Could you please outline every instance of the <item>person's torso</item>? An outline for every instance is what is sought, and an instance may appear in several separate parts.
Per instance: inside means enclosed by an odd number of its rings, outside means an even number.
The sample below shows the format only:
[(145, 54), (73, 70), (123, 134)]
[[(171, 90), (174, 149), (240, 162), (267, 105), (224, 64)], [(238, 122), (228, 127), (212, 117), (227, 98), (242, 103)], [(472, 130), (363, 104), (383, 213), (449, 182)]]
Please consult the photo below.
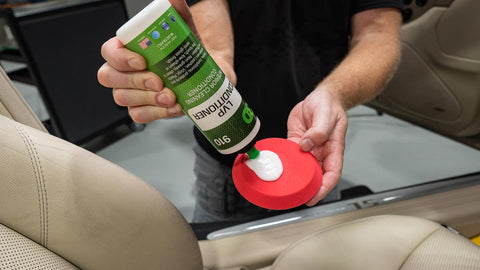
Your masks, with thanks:
[[(348, 50), (350, 28), (351, 0), (312, 0), (304, 1), (284, 0), (280, 1), (262, 0), (229, 0), (230, 12), (234, 31), (235, 47), (234, 65), (237, 76), (237, 88), (243, 97), (261, 121), (261, 127), (257, 139), (272, 137), (287, 137), (287, 120), (289, 113), (294, 106), (308, 95), (315, 87), (343, 58)], [(227, 164), (233, 163), (234, 156), (223, 156), (215, 151), (197, 130), (196, 138), (204, 148), (211, 148), (209, 152), (214, 155), (225, 160)]]

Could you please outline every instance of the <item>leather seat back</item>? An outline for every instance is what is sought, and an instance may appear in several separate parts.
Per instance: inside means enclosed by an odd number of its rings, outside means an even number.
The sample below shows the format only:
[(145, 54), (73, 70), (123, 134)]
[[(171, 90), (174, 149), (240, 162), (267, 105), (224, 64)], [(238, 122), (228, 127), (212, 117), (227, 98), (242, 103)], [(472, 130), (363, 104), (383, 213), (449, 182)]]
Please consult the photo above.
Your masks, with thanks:
[(480, 21), (478, 14), (480, 7), (480, 0), (448, 0), (446, 1), (430, 1), (423, 7), (417, 6), (418, 1), (410, 1), (410, 7), (420, 9), (424, 12), (420, 17), (403, 25), (401, 34), (402, 57), (397, 71), (382, 93), (371, 104), (379, 109), (433, 130), (457, 137), (464, 137), (480, 134), (480, 86), (478, 79), (480, 72), (480, 35), (477, 27)]
[(10, 80), (6, 74), (3, 69), (0, 68), (0, 114), (10, 118), (16, 121), (40, 130), (47, 132), (47, 131), (41, 122), (24, 99), (17, 90)]
[(38, 268), (43, 265), (48, 269), (66, 268), (99, 269), (202, 269), (202, 260), (197, 240), (190, 226), (174, 206), (155, 189), (122, 168), (84, 149), (46, 133), (44, 128), (2, 71), (0, 75), (0, 113), (7, 116), (0, 115), (0, 262), (8, 261), (8, 265), (0, 265), (0, 269), (17, 269), (26, 262), (39, 264), (28, 268)]

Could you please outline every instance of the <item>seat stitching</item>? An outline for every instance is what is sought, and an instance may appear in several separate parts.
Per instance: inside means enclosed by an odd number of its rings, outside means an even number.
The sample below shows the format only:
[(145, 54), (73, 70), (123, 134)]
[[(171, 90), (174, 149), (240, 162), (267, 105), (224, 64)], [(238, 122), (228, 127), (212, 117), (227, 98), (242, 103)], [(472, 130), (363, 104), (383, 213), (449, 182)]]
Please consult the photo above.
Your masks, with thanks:
[(304, 242), (316, 237), (321, 234), (325, 232), (333, 230), (347, 225), (354, 224), (367, 221), (372, 219), (379, 218), (378, 216), (371, 216), (364, 218), (345, 222), (341, 222), (337, 224), (331, 225), (313, 232), (305, 237), (300, 239), (295, 242), (290, 244), (281, 252), (272, 265), (272, 269), (274, 269), (280, 260), (284, 257), (285, 257), (288, 251), (291, 250), (300, 245)]
[(45, 231), (44, 233), (45, 247), (47, 247), (48, 243), (48, 224), (49, 226), (48, 219), (48, 197), (46, 187), (46, 183), (42, 164), (41, 163), (40, 156), (36, 146), (31, 137), (25, 132), (27, 138), (30, 142), (34, 152), (36, 158), (35, 159), (37, 162), (40, 174), (40, 183), (42, 187), (43, 185), (43, 194), (42, 199), (43, 197), (44, 215), (44, 227)]
[[(18, 133), (21, 137), (28, 152), (32, 167), (34, 173), (37, 190), (38, 201), (40, 217), (40, 241), (43, 245), (45, 242), (45, 234), (44, 230), (45, 226), (44, 208), (43, 193), (41, 190), (41, 177), (39, 172), (37, 168), (38, 164), (37, 163), (36, 157), (33, 153), (33, 148), (31, 144), (31, 140), (27, 139), (27, 134), (21, 126), (14, 122), (14, 126)], [(43, 171), (42, 176), (43, 178)]]
[(427, 235), (415, 246), (405, 258), (399, 268), (399, 270), (403, 268), (405, 264), (411, 256), (415, 250), (419, 247), (432, 235), (436, 232), (442, 229), (444, 227), (439, 227), (435, 230), (434, 230)]
[[(274, 269), (280, 260), (285, 257), (288, 251), (293, 249), (305, 241), (314, 238), (323, 233), (329, 231), (348, 225), (367, 221), (368, 220), (379, 218), (385, 218), (385, 216), (391, 216), (391, 215), (383, 215), (379, 216), (371, 216), (355, 220), (347, 221), (349, 222), (335, 224), (319, 230), (287, 246), (279, 255), (272, 265), (272, 269)], [(432, 234), (443, 227), (440, 227), (428, 234), (417, 246), (418, 247), (424, 241)], [(399, 269), (404, 265), (406, 261), (413, 251), (413, 249), (410, 254), (408, 254), (406, 258), (402, 264)], [(396, 216), (397, 215), (392, 215), (392, 216)]]
[(43, 217), (42, 212), (43, 210), (41, 206), (41, 198), (39, 184), (38, 180), (39, 181), (35, 164), (33, 160), (33, 156), (30, 147), (29, 143), (28, 143), (24, 133), (16, 123), (13, 124), (17, 132), (21, 137), (27, 150), (34, 174), (37, 190), (38, 202), (40, 217), (40, 236), (41, 242), (43, 239)]

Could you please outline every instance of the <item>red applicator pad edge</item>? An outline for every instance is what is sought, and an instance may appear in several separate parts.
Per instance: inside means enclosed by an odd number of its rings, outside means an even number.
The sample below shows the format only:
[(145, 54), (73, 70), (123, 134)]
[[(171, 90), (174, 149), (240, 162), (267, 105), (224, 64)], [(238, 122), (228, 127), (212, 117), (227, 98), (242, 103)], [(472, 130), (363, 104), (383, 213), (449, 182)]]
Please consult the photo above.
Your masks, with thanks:
[(322, 183), (323, 176), (321, 166), (317, 159), (311, 153), (302, 151), (297, 143), (286, 139), (278, 138), (269, 138), (258, 141), (255, 146), (259, 151), (268, 150), (276, 153), (279, 157), (283, 166), (283, 172), (279, 179), (274, 181), (265, 181), (261, 179), (247, 166), (245, 162), (248, 158), (245, 154), (239, 154), (236, 158), (232, 170), (233, 181), (238, 191), (245, 199), (258, 206), (269, 209), (278, 210), (283, 210), (299, 206), (310, 200), (318, 191)]

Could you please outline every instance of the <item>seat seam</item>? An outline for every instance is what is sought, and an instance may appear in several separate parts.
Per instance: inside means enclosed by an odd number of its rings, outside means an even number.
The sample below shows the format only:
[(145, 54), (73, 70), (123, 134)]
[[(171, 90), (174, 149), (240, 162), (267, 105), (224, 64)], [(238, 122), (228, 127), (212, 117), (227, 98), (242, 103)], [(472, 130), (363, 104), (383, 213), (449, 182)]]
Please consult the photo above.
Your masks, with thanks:
[(37, 170), (36, 170), (34, 161), (33, 160), (33, 156), (31, 152), (31, 150), (23, 132), (18, 125), (14, 123), (13, 127), (14, 126), (18, 134), (19, 134), (23, 141), (24, 145), (27, 149), (27, 150), (31, 164), (32, 170), (33, 170), (36, 184), (38, 200), (39, 211), (40, 219), (40, 242), (44, 241), (43, 240), (43, 219), (42, 212), (43, 212), (40, 193), (39, 182), (37, 174)]
[(9, 109), (4, 102), (0, 100), (0, 104), (5, 110), (7, 114), (8, 112), (8, 115), (4, 115), (12, 119), (13, 117), (13, 116)]
[[(342, 227), (346, 225), (354, 224), (367, 221), (368, 220), (379, 218), (384, 218), (387, 216), (398, 216), (396, 215), (381, 215), (379, 216), (375, 215), (359, 219), (333, 225), (327, 227), (319, 230), (287, 246), (275, 260), (271, 267), (276, 267), (278, 261), (283, 257), (284, 257), (288, 250), (294, 249), (295, 247), (299, 245), (303, 242), (315, 237), (322, 233), (336, 229)], [(407, 256), (403, 263), (401, 264), (399, 269), (401, 269), (406, 261), (412, 252), (432, 234), (443, 227), (439, 227), (430, 233), (417, 245), (415, 249), (412, 250)]]
[(49, 224), (48, 219), (48, 196), (46, 188), (46, 184), (44, 172), (39, 153), (35, 144), (29, 134), (25, 132), (27, 138), (30, 142), (35, 154), (36, 158), (35, 160), (38, 162), (38, 166), (40, 173), (40, 184), (41, 184), (40, 188), (44, 187), (43, 188), (43, 194), (42, 199), (43, 197), (44, 215), (44, 227), (45, 231), (44, 233), (45, 247), (49, 246), (48, 245), (48, 228)]
[(18, 133), (21, 137), (27, 149), (32, 166), (34, 172), (37, 190), (38, 199), (39, 203), (40, 219), (40, 241), (42, 245), (47, 246), (48, 242), (48, 203), (46, 189), (45, 179), (42, 166), (40, 161), (39, 154), (32, 139), (23, 128), (23, 127), (14, 122), (14, 125)]
[(439, 227), (435, 230), (434, 230), (424, 237), (424, 239), (417, 244), (410, 252), (405, 258), (399, 268), (399, 270), (401, 270), (404, 266), (405, 264), (411, 256), (416, 249), (421, 245), (433, 234), (438, 231), (442, 229), (442, 227)]
[(278, 261), (283, 258), (288, 251), (293, 249), (305, 241), (307, 241), (325, 232), (348, 225), (357, 223), (364, 222), (367, 220), (373, 219), (381, 217), (384, 218), (381, 216), (370, 216), (361, 219), (353, 220), (350, 221), (329, 226), (326, 227), (313, 232), (305, 237), (300, 239), (295, 242), (288, 245), (287, 246), (279, 255), (274, 261), (274, 262), (271, 267), (276, 267)]

